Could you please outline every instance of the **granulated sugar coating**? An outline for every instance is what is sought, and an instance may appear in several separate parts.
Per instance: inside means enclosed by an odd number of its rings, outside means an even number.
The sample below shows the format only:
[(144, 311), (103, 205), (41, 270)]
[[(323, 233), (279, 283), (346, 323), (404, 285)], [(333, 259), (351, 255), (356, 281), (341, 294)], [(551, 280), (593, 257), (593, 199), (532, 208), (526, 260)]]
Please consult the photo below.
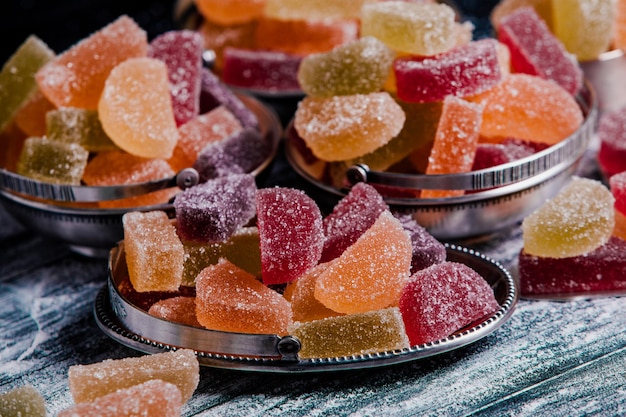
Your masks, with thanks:
[(321, 273), (316, 282), (315, 297), (327, 307), (335, 311), (347, 314), (359, 313), (386, 308), (396, 304), (401, 290), (409, 276), (412, 254), (412, 247), (409, 235), (389, 211), (384, 211), (373, 225), (365, 232)]
[(199, 114), (199, 102), (201, 83), (202, 55), (204, 48), (204, 42), (202, 37), (198, 32), (189, 30), (168, 31), (153, 39), (149, 45), (148, 56), (162, 61), (167, 64), (171, 97), (175, 121), (179, 126), (192, 119)]
[(543, 0), (500, 0), (491, 11), (490, 20), (492, 25), (497, 31), (503, 18), (517, 10), (526, 7), (532, 7), (535, 11), (546, 23), (552, 30), (552, 8), (551, 1)]
[(614, 175), (609, 178), (609, 184), (611, 192), (615, 199), (615, 209), (622, 213), (626, 215), (626, 170), (622, 172)]
[(300, 0), (265, 0), (264, 15), (273, 18), (287, 20), (304, 20), (308, 19), (312, 20), (349, 18), (358, 19), (360, 16), (361, 8), (364, 4), (371, 3), (376, 0), (357, 0), (347, 1), (325, 0), (318, 0), (314, 2), (304, 2)]
[(597, 156), (598, 162), (601, 169), (605, 175), (610, 176), (626, 170), (626, 107), (603, 114), (600, 118), (598, 128), (598, 137), (600, 141), (600, 147)]
[(605, 244), (611, 236), (615, 222), (614, 217), (614, 198), (608, 188), (598, 181), (580, 177), (576, 177), (552, 199), (524, 219), (522, 226), (524, 250), (527, 254), (545, 257), (563, 258), (583, 255)]
[(287, 333), (287, 328), (292, 321), (292, 314), (289, 302), (278, 293), (265, 285), (250, 274), (222, 258), (217, 264), (208, 267), (201, 271), (196, 280), (196, 315), (200, 324), (210, 329), (231, 332), (236, 332), (260, 334), (277, 334), (282, 335)]
[(91, 402), (77, 404), (60, 412), (57, 417), (122, 417), (147, 416), (180, 417), (183, 403), (180, 390), (174, 384), (156, 379), (149, 381), (113, 392), (98, 398)]
[(196, 301), (195, 297), (178, 296), (158, 301), (150, 306), (148, 313), (153, 316), (169, 321), (186, 325), (199, 327), (201, 326), (196, 317)]
[(38, 90), (28, 98), (14, 115), (13, 123), (27, 136), (42, 136), (46, 134), (46, 114), (51, 111), (56, 110), (56, 107)]
[(0, 416), (7, 417), (47, 417), (45, 400), (39, 391), (31, 385), (22, 385), (0, 393)]
[(374, 37), (364, 37), (357, 40), (339, 46), (328, 52), (309, 55), (303, 59), (298, 69), (297, 76), (301, 88), (308, 96), (325, 97), (337, 95), (367, 94), (381, 90), (388, 77), (395, 54), (390, 48)]
[(225, 241), (237, 230), (249, 222), (255, 216), (255, 201), (256, 185), (254, 177), (248, 174), (234, 174), (216, 178), (189, 188), (178, 194), (174, 202), (174, 207), (176, 214), (178, 232), (183, 239), (209, 243)]
[(411, 276), (410, 280), (404, 288), (400, 297), (399, 306), (411, 345), (423, 344), (447, 337), (456, 331), (478, 320), (489, 316), (498, 310), (499, 305), (490, 286), (477, 272), (464, 264), (453, 262), (443, 262), (417, 272)]
[(447, 256), (445, 246), (433, 236), (423, 227), (417, 223), (410, 214), (393, 214), (401, 223), (404, 229), (409, 233), (412, 246), (412, 251), (411, 274), (437, 263), (445, 261)]
[(80, 145), (90, 152), (98, 152), (119, 149), (111, 140), (104, 131), (100, 122), (97, 111), (74, 108), (57, 108), (49, 110), (45, 115), (45, 122), (46, 126), (45, 135), (49, 139), (66, 143), (75, 143)]
[(156, 180), (173, 176), (175, 172), (165, 160), (161, 159), (149, 159), (136, 156), (118, 150), (116, 151), (110, 151), (100, 152), (90, 159), (85, 168), (83, 175), (83, 180), (86, 185), (95, 186), (106, 186), (138, 183)]
[(532, 146), (526, 142), (512, 139), (506, 139), (499, 143), (479, 143), (477, 146), (473, 164), (472, 171), (483, 169), (511, 162), (534, 154), (537, 150)]
[(16, 172), (21, 175), (45, 182), (56, 184), (63, 184), (80, 185), (82, 176), (88, 160), (89, 155), (88, 151), (78, 144), (72, 143), (67, 143), (51, 140), (45, 137), (31, 137), (25, 140), (17, 163)]
[(301, 190), (291, 188), (276, 187), (258, 190), (256, 197), (257, 225), (259, 231), (260, 241), (262, 272), (262, 279), (265, 284), (279, 284), (293, 281), (317, 264), (321, 256), (324, 243), (324, 236), (321, 213), (315, 201)]
[(175, 351), (120, 359), (107, 359), (101, 362), (84, 365), (72, 365), (68, 371), (68, 380), (70, 392), (75, 403), (88, 403), (113, 392), (152, 380), (156, 379), (168, 382), (176, 386), (180, 391), (183, 403), (191, 397), (199, 382), (199, 363), (193, 350), (187, 349), (180, 349)]
[(295, 114), (294, 125), (298, 133), (317, 157), (326, 161), (339, 161), (358, 157), (366, 154), (387, 143), (400, 132), (405, 121), (406, 117), (404, 112), (388, 93), (384, 92), (361, 94), (323, 98), (306, 97), (299, 103)]
[(131, 58), (123, 62), (113, 69), (107, 79), (98, 104), (98, 112), (104, 130), (117, 146), (134, 155), (149, 158), (170, 158), (179, 136), (173, 112), (169, 89), (168, 72), (166, 65), (162, 61), (152, 58), (143, 57), (141, 58)]
[(45, 96), (58, 107), (74, 107), (90, 109), (97, 109), (100, 96), (103, 91), (106, 80), (113, 68), (127, 59), (146, 56), (148, 48), (147, 35), (129, 16), (122, 16), (113, 22), (76, 44), (41, 68), (35, 76), (40, 89)]

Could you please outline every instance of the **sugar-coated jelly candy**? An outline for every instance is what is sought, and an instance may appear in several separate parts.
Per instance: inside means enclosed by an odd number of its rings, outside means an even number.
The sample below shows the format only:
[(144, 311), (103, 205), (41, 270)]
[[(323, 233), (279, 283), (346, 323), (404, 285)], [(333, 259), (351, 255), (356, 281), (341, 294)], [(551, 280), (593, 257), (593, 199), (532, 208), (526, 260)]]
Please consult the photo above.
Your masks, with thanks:
[(376, 38), (369, 36), (338, 46), (329, 52), (307, 55), (302, 61), (298, 69), (297, 78), (303, 91), (310, 96), (325, 97), (336, 95), (365, 94), (380, 91), (388, 76), (395, 54), (390, 48)]
[(50, 139), (57, 141), (68, 143), (77, 143), (90, 152), (97, 152), (109, 150), (118, 149), (117, 147), (103, 130), (97, 111), (65, 107), (56, 109), (47, 112), (45, 117), (46, 125), (46, 136)]
[(338, 257), (368, 229), (374, 224), (379, 217), (388, 207), (382, 197), (374, 187), (365, 183), (358, 183), (350, 189), (349, 193), (336, 204), (331, 213), (324, 217), (323, 222), (325, 240), (321, 261), (326, 262)]
[(4, 417), (46, 417), (46, 404), (44, 399), (40, 392), (31, 385), (25, 385), (16, 387), (4, 392), (0, 393), (0, 415)]
[(217, 76), (207, 69), (203, 67), (201, 78), (200, 111), (202, 113), (208, 112), (219, 106), (223, 106), (230, 110), (240, 122), (244, 128), (258, 128), (259, 122), (256, 114), (245, 105), (238, 96), (237, 96), (225, 85), (221, 81)]
[(614, 43), (617, 48), (622, 50), (622, 51), (626, 50), (626, 1), (622, 0), (617, 0), (616, 5), (615, 13), (614, 32)]
[(455, 95), (461, 97), (478, 94), (483, 92), (498, 84), (502, 78), (501, 68), (498, 57), (497, 41), (493, 39), (483, 39), (478, 41), (474, 41), (437, 55), (429, 57), (401, 56), (394, 61), (393, 66), (397, 87), (397, 94), (400, 99), (409, 102), (441, 101), (448, 95)]
[(520, 279), (520, 290), (522, 295), (530, 296), (535, 295), (579, 293), (608, 292), (616, 290), (626, 290), (626, 241), (617, 237), (613, 236), (607, 242), (595, 249), (582, 255), (556, 258), (547, 256), (540, 256), (528, 254), (525, 250), (521, 251), (518, 260), (518, 264)]
[(274, 187), (258, 190), (256, 197), (257, 226), (259, 231), (261, 255), (262, 279), (265, 284), (279, 284), (291, 282), (316, 265), (320, 259), (324, 243), (324, 236), (321, 213), (316, 202), (302, 191), (294, 188)]
[(87, 403), (113, 392), (152, 380), (157, 379), (168, 382), (176, 386), (182, 395), (183, 402), (190, 399), (199, 382), (199, 364), (194, 352), (189, 349), (178, 349), (178, 350), (148, 355), (118, 359), (107, 359), (97, 363), (70, 366), (68, 373), (68, 381), (70, 392), (75, 403)]
[(597, 134), (600, 142), (600, 146), (597, 156), (598, 163), (603, 173), (609, 177), (623, 171), (626, 171), (626, 106), (601, 115), (598, 126)]
[(448, 261), (436, 264), (414, 273), (407, 284), (403, 289), (400, 298), (399, 306), (411, 345), (417, 345), (432, 342), (444, 338), (465, 327), (496, 312), (499, 306), (492, 289), (482, 276), (465, 264)]
[(609, 182), (610, 190), (615, 199), (615, 208), (622, 213), (626, 215), (626, 170), (609, 177)]
[(231, 25), (245, 23), (256, 19), (263, 15), (266, 0), (230, 0), (226, 1), (220, 0), (194, 0), (195, 5), (202, 16), (209, 20), (222, 25)]
[(508, 46), (511, 56), (511, 64), (514, 71), (538, 76), (555, 81), (571, 94), (574, 95), (581, 88), (583, 80), (582, 70), (573, 56), (567, 51), (562, 43), (550, 30), (547, 25), (531, 7), (519, 9), (502, 19), (498, 32), (498, 40)]
[(208, 267), (201, 271), (196, 280), (196, 314), (199, 322), (206, 328), (223, 331), (262, 334), (286, 334), (287, 328), (292, 321), (292, 314), (290, 305), (282, 295), (266, 286), (250, 274), (222, 258), (217, 264)]
[(318, 0), (314, 2), (303, 2), (299, 0), (266, 0), (264, 15), (273, 18), (286, 20), (299, 19), (305, 20), (310, 19), (314, 20), (331, 19), (352, 18), (356, 19), (360, 17), (361, 8), (364, 4), (373, 2), (375, 0), (358, 0), (348, 1), (326, 0)]
[(137, 292), (158, 291), (177, 291), (181, 283), (184, 258), (184, 249), (173, 225), (165, 212), (161, 211), (151, 211), (147, 212), (126, 212), (122, 218), (124, 234), (124, 244), (129, 275), (133, 287)]
[(249, 174), (234, 174), (216, 178), (189, 188), (178, 194), (174, 202), (174, 207), (176, 214), (178, 232), (183, 239), (209, 243), (225, 241), (237, 230), (249, 222), (255, 216), (255, 195), (257, 190), (254, 177)]
[(613, 236), (617, 237), (621, 239), (626, 240), (626, 215), (620, 211), (616, 209), (615, 212), (615, 225), (613, 231)]
[(158, 301), (151, 306), (148, 311), (148, 314), (169, 321), (192, 326), (201, 327), (196, 317), (196, 301), (195, 297), (185, 296), (175, 296), (177, 297), (168, 298)]
[(169, 89), (168, 72), (165, 62), (152, 58), (143, 57), (128, 59), (112, 69), (105, 83), (98, 105), (98, 112), (104, 130), (117, 146), (134, 155), (149, 158), (170, 158), (179, 136), (173, 112)]
[(614, 17), (614, 0), (560, 0), (552, 2), (553, 30), (555, 34), (563, 43), (568, 51), (574, 54), (581, 61), (596, 59), (601, 53), (608, 50), (613, 37)]
[(298, 279), (288, 284), (283, 294), (286, 299), (290, 302), (293, 314), (293, 320), (299, 322), (306, 322), (336, 316), (341, 314), (328, 308), (315, 298), (315, 289), (316, 281), (320, 274), (328, 267), (329, 263), (320, 263), (300, 276)]
[(614, 198), (608, 188), (598, 181), (586, 178), (574, 177), (558, 194), (524, 219), (522, 226), (524, 249), (527, 254), (545, 257), (562, 258), (583, 255), (606, 243), (610, 237), (614, 226)]
[[(425, 174), (445, 174), (469, 172), (472, 167), (479, 137), (479, 133), (482, 121), (482, 106), (475, 104), (454, 96), (447, 96), (444, 101), (442, 114), (438, 124), (437, 130)], [(422, 190), (421, 198), (436, 198), (453, 197), (463, 195), (464, 190)]]
[(507, 163), (529, 156), (535, 153), (536, 149), (523, 141), (508, 139), (498, 143), (478, 143), (471, 171), (480, 170)]
[(405, 349), (410, 346), (405, 330), (401, 314), (397, 307), (348, 315), (332, 317), (308, 322), (294, 322), (289, 329), (289, 333), (299, 339), (302, 347), (298, 354), (300, 358), (323, 358), (348, 356)]
[(221, 73), (223, 66), (223, 52), (226, 47), (233, 47), (245, 49), (250, 49), (254, 48), (256, 43), (254, 38), (257, 22), (256, 20), (234, 25), (221, 25), (208, 20), (203, 20), (197, 30), (202, 35), (204, 40), (205, 50), (213, 52), (211, 69), (217, 74)]
[(189, 30), (175, 30), (166, 32), (153, 39), (149, 45), (148, 56), (163, 61), (167, 65), (174, 116), (177, 125), (184, 124), (199, 114), (199, 101), (201, 82), (202, 55), (204, 48), (204, 40), (198, 32)]
[(499, 28), (501, 20), (510, 14), (521, 8), (528, 7), (532, 7), (535, 11), (545, 22), (552, 31), (553, 29), (552, 21), (553, 23), (552, 14), (552, 0), (500, 0), (494, 7), (490, 15), (490, 21), (492, 25), (496, 30)]
[(577, 130), (583, 122), (583, 115), (580, 107), (572, 95), (560, 86), (552, 81), (527, 74), (513, 73), (504, 77), (501, 83), (486, 91), (471, 98), (471, 101), (482, 104), (484, 108), (480, 134), (486, 138), (503, 137), (511, 137), (549, 144), (554, 144), (566, 138)]
[(130, 387), (122, 388), (89, 402), (76, 404), (60, 412), (57, 417), (132, 417), (140, 415), (170, 417), (180, 417), (183, 403), (180, 390), (176, 385), (158, 379), (154, 379)]
[(14, 123), (28, 136), (42, 136), (46, 135), (46, 115), (48, 112), (57, 109), (38, 89), (24, 103), (14, 115)]
[(54, 52), (40, 39), (33, 34), (25, 40), (3, 65), (0, 74), (0, 131), (4, 130), (9, 122), (29, 98), (38, 90), (35, 75), (40, 68), (56, 56)]
[(443, 3), (439, 4), (433, 3), (429, 4), (400, 1), (384, 1), (363, 5), (361, 12), (361, 36), (373, 36), (379, 39), (396, 51), (425, 56), (435, 55), (449, 50), (455, 45), (456, 39), (455, 12), (451, 7)]
[(298, 133), (317, 157), (326, 161), (339, 161), (359, 157), (384, 145), (400, 132), (406, 119), (405, 113), (387, 92), (377, 92), (377, 93), (336, 96), (326, 98), (306, 97), (299, 103), (295, 114), (294, 125)]
[(121, 151), (108, 151), (99, 153), (89, 160), (83, 175), (83, 180), (87, 185), (96, 186), (106, 186), (138, 183), (152, 181), (173, 176), (175, 173), (171, 168), (167, 162), (161, 159), (150, 159), (138, 157)]
[(347, 314), (361, 313), (397, 305), (400, 292), (409, 276), (412, 256), (412, 247), (410, 238), (401, 224), (389, 211), (384, 211), (373, 225), (367, 230), (320, 274), (316, 282), (315, 297), (327, 307), (335, 311)]
[(59, 184), (64, 184), (79, 185), (90, 153), (81, 146), (73, 143), (68, 144), (51, 140), (44, 137), (32, 137), (25, 140), (17, 165), (17, 173), (41, 181)]
[(58, 107), (74, 107), (92, 109), (98, 109), (98, 101), (103, 90), (105, 82), (112, 69), (122, 62), (130, 58), (146, 56), (148, 47), (146, 32), (142, 29), (129, 16), (121, 16), (116, 20), (71, 47), (39, 70), (36, 76), (39, 87), (44, 95)]
[(401, 222), (404, 229), (409, 233), (412, 246), (411, 274), (435, 264), (440, 263), (445, 261), (447, 256), (445, 246), (432, 235), (409, 214), (402, 214), (398, 213), (393, 215)]

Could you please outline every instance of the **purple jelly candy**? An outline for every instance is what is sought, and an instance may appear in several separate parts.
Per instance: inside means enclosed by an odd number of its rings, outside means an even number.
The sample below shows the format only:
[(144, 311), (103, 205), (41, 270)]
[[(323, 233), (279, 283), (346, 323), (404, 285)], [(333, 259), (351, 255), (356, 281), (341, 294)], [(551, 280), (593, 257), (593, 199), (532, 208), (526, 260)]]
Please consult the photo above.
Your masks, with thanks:
[(230, 237), (236, 230), (245, 225), (254, 217), (256, 208), (255, 203), (256, 185), (254, 176), (247, 174), (222, 176), (186, 189), (177, 196), (174, 202), (178, 231), (181, 238), (192, 241), (212, 243), (224, 241)]
[(411, 215), (397, 213), (393, 215), (398, 218), (403, 227), (410, 235), (413, 250), (412, 252), (411, 273), (415, 273), (432, 265), (444, 262), (446, 259), (446, 249), (444, 245), (433, 236), (423, 227), (416, 222)]

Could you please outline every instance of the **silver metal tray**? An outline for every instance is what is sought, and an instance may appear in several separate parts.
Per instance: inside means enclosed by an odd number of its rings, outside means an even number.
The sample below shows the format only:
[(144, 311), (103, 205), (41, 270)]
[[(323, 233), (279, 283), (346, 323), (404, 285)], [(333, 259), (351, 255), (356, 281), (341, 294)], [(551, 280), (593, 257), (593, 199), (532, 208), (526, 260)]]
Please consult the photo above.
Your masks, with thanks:
[(496, 313), (470, 328), (466, 328), (446, 338), (430, 343), (413, 346), (407, 349), (355, 356), (305, 359), (298, 358), (299, 341), (292, 336), (262, 335), (222, 332), (174, 323), (152, 316), (126, 299), (118, 289), (118, 285), (128, 276), (122, 242), (110, 252), (108, 284), (99, 293), (94, 304), (94, 315), (101, 330), (119, 343), (145, 353), (156, 353), (179, 348), (189, 348), (195, 351), (201, 366), (250, 371), (282, 373), (302, 373), (369, 368), (417, 360), (448, 352), (476, 342), (492, 333), (506, 322), (512, 314), (518, 299), (518, 288), (510, 273), (497, 262), (473, 250), (453, 245), (446, 245), (448, 260), (464, 263), (478, 272), (490, 285), (500, 306)]

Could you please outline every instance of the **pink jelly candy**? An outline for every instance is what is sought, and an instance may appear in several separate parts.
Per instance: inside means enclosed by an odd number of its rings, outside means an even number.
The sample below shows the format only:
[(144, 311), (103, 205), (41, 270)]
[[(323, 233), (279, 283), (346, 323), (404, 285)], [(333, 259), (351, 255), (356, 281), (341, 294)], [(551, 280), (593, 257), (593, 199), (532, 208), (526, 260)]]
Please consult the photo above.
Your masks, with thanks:
[(571, 94), (573, 95), (582, 87), (583, 73), (575, 58), (565, 48), (563, 44), (550, 30), (545, 22), (532, 7), (524, 7), (517, 10), (503, 18), (498, 29), (498, 39), (509, 48), (512, 67), (514, 71), (535, 75), (555, 81)]
[(357, 183), (346, 196), (341, 199), (330, 214), (323, 219), (323, 223), (325, 238), (321, 262), (327, 262), (341, 255), (347, 247), (354, 243), (363, 233), (373, 225), (383, 211), (387, 210), (388, 206), (375, 188), (365, 183)]
[(448, 94), (463, 97), (480, 93), (497, 84), (501, 79), (502, 75), (498, 59), (497, 41), (493, 39), (483, 39), (478, 41), (474, 41), (441, 54), (431, 57), (402, 56), (395, 60), (393, 66), (397, 88), (397, 94), (400, 99), (407, 102), (423, 102), (442, 101)]
[(291, 282), (316, 265), (321, 257), (324, 243), (324, 236), (321, 213), (316, 203), (302, 191), (293, 188), (275, 187), (258, 190), (256, 199), (257, 203), (257, 223), (260, 239), (262, 278), (265, 284), (278, 284)]
[(478, 143), (472, 169), (477, 170), (484, 169), (514, 161), (534, 154), (536, 151), (534, 147), (522, 141), (512, 140), (506, 140), (501, 143)]
[(409, 233), (413, 250), (412, 253), (411, 272), (412, 274), (429, 266), (446, 261), (446, 250), (445, 246), (416, 221), (411, 215), (407, 214), (393, 214), (400, 222), (405, 230)]
[(168, 69), (169, 83), (174, 115), (177, 125), (182, 125), (199, 114), (199, 102), (201, 82), (200, 72), (202, 67), (202, 53), (204, 49), (204, 40), (198, 32), (187, 30), (165, 32), (157, 37), (149, 44), (148, 56), (165, 62)]
[(597, 157), (600, 167), (606, 176), (610, 176), (626, 170), (626, 106), (622, 108), (603, 114), (600, 119), (598, 127), (598, 136), (600, 140), (600, 146)]
[(626, 216), (626, 170), (610, 177), (609, 181), (610, 189), (612, 193), (615, 198), (615, 208), (620, 212)]
[(174, 207), (176, 214), (178, 232), (181, 237), (187, 240), (210, 243), (223, 241), (230, 237), (235, 231), (246, 224), (254, 217), (256, 185), (254, 177), (248, 174), (239, 174), (220, 177), (191, 187), (178, 194), (174, 202)]
[(443, 262), (417, 272), (413, 274), (401, 293), (399, 305), (410, 342), (414, 345), (432, 342), (449, 336), (455, 332), (483, 318), (487, 317), (499, 309), (499, 305), (489, 284), (475, 271), (465, 264), (453, 262)]

